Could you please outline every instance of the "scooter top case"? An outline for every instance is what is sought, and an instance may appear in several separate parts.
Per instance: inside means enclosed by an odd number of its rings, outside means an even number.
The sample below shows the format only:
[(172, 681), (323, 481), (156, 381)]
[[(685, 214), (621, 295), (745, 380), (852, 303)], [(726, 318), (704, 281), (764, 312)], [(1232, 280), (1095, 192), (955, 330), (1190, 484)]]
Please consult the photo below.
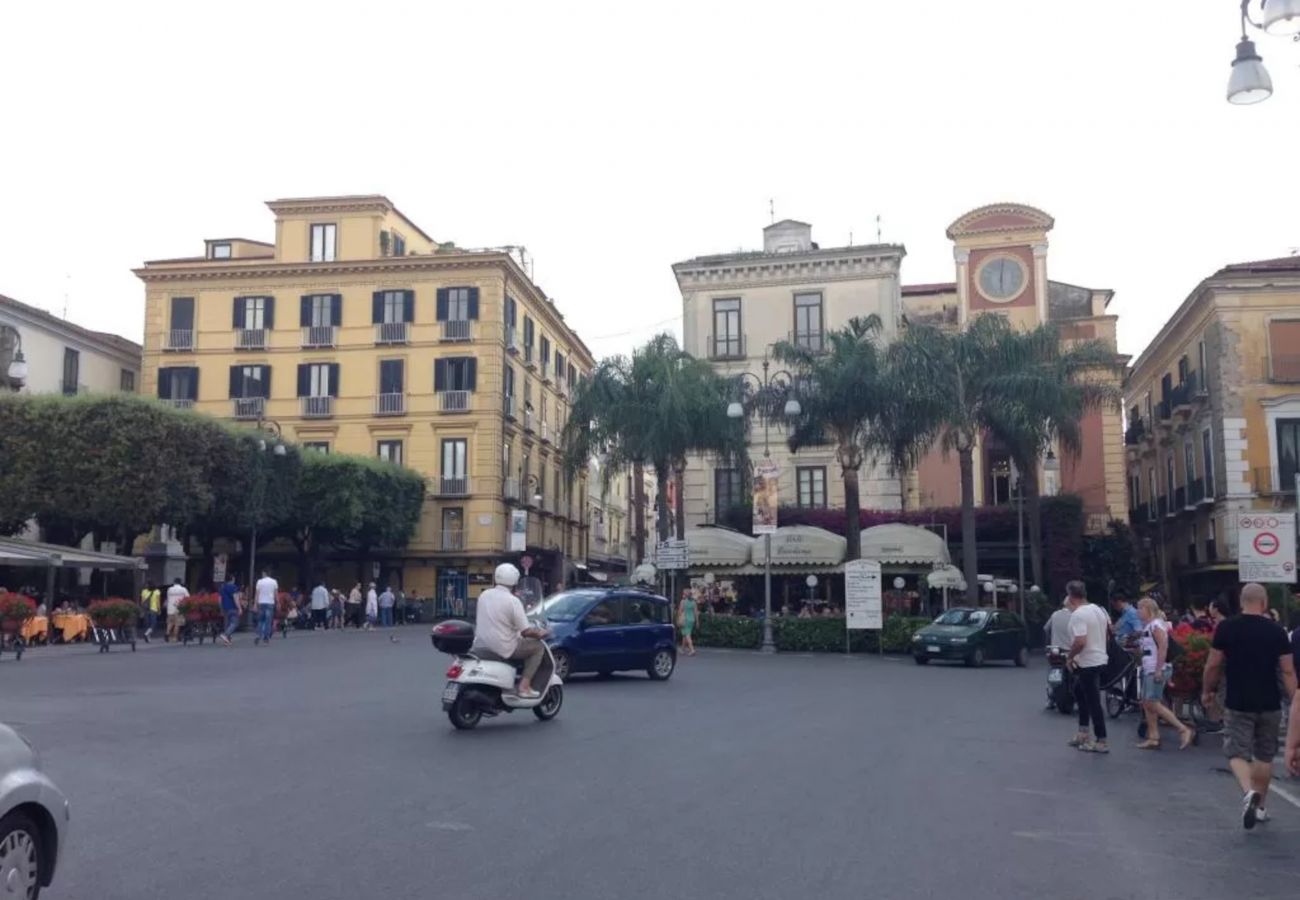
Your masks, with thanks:
[(472, 646), (474, 638), (474, 624), (461, 620), (446, 620), (433, 626), (431, 634), (431, 640), (434, 648), (444, 653), (457, 656), (467, 654)]

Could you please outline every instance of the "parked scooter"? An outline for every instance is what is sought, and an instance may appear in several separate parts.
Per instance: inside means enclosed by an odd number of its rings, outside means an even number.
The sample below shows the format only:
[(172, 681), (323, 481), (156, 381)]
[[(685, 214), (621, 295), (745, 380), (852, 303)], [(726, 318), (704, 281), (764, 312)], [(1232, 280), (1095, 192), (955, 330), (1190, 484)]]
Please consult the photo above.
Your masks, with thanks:
[(467, 621), (447, 620), (433, 627), (431, 637), (434, 648), (457, 657), (446, 673), (448, 680), (442, 694), (442, 707), (454, 727), (460, 730), (469, 730), (477, 726), (483, 717), (530, 709), (539, 720), (548, 721), (557, 715), (563, 703), (563, 683), (556, 673), (555, 661), (547, 644), (541, 666), (534, 678), (535, 685), (545, 685), (536, 698), (526, 699), (516, 694), (516, 682), (523, 663), (504, 660), (480, 648), (472, 649), (475, 627)]
[(1075, 703), (1073, 671), (1068, 664), (1067, 649), (1053, 646), (1048, 648), (1047, 657), (1049, 665), (1046, 690), (1049, 709), (1055, 707), (1063, 716), (1073, 713)]

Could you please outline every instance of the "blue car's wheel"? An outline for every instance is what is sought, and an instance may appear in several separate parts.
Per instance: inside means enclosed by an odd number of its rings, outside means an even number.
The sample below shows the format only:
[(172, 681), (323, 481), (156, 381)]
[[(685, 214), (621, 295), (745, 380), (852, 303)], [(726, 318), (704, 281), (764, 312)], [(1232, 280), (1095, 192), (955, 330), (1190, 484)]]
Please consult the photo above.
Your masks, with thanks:
[(649, 677), (653, 680), (663, 681), (671, 677), (675, 668), (675, 654), (669, 649), (660, 649), (655, 654), (647, 670)]

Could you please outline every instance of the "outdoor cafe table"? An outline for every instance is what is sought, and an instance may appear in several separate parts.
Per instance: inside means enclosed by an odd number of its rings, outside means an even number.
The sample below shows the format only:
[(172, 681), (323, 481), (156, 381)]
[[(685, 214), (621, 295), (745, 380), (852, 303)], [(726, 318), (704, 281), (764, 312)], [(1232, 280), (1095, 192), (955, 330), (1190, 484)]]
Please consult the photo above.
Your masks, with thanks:
[(49, 623), (48, 616), (33, 616), (24, 623), (19, 634), (25, 642), (30, 643), (36, 640), (48, 638)]
[(71, 642), (77, 640), (83, 640), (88, 637), (91, 626), (91, 621), (88, 615), (77, 613), (55, 613), (51, 618), (53, 626), (61, 631), (63, 642)]

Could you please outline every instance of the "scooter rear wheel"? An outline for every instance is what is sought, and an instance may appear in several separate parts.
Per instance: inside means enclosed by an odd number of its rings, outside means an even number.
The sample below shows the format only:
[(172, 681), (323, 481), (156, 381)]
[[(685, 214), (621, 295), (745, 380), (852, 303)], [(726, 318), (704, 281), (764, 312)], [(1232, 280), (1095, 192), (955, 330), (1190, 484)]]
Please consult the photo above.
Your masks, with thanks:
[(542, 721), (549, 721), (557, 715), (563, 703), (563, 688), (559, 685), (553, 685), (547, 691), (541, 702), (532, 711), (537, 718)]
[(471, 730), (478, 725), (482, 717), (482, 711), (463, 690), (447, 712), (451, 723), (457, 730)]

